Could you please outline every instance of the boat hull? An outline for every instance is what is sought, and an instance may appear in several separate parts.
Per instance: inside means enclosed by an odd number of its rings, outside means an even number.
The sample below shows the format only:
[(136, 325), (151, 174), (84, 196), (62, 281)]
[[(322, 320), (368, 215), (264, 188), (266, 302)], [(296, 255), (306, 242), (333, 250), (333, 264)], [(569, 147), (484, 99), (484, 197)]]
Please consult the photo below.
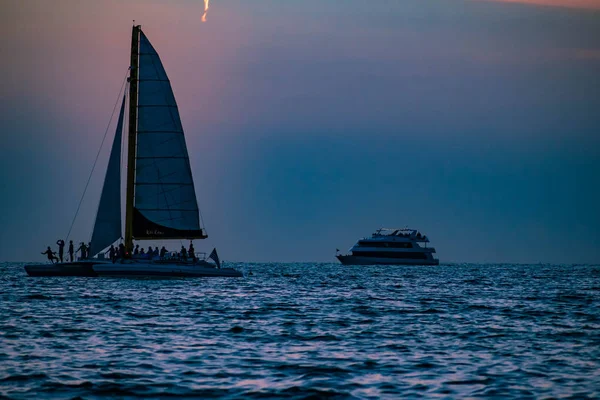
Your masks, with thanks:
[(191, 264), (141, 262), (125, 262), (127, 263), (103, 264), (98, 264), (93, 267), (95, 273), (101, 277), (243, 277), (242, 273), (232, 268), (216, 268), (209, 263)]
[(436, 259), (426, 260), (402, 259), (386, 258), (364, 257), (349, 255), (337, 255), (336, 258), (344, 265), (439, 265), (439, 260)]
[(65, 276), (86, 277), (94, 277), (98, 276), (92, 267), (99, 262), (95, 261), (83, 260), (80, 261), (64, 263), (48, 264), (35, 264), (25, 265), (24, 268), (26, 272), (29, 276), (38, 277)]

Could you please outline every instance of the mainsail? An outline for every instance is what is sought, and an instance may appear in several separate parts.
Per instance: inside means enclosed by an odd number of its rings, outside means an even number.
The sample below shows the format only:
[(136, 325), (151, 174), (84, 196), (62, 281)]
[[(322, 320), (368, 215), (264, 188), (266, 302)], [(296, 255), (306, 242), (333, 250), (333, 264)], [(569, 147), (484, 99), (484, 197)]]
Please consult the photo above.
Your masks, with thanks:
[(132, 229), (134, 239), (206, 238), (200, 226), (199, 213), (184, 134), (177, 106), (171, 86), (159, 56), (144, 33), (139, 31), (139, 59), (137, 67), (138, 98), (137, 109), (137, 131), (135, 169), (135, 188)]
[(91, 249), (93, 249), (93, 255), (97, 254), (104, 249), (109, 246), (121, 237), (121, 200), (120, 193), (121, 179), (120, 161), (124, 111), (125, 105), (125, 94), (124, 96), (120, 111), (107, 169), (91, 241)]

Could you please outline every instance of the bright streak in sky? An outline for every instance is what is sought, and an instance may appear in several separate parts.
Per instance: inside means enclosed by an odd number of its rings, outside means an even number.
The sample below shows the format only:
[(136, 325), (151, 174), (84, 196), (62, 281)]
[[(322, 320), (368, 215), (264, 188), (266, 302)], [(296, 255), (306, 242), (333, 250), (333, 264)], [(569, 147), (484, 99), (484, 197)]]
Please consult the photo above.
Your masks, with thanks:
[(209, 1), (211, 0), (204, 0), (204, 13), (202, 17), (202, 22), (206, 22), (207, 13), (209, 8)]

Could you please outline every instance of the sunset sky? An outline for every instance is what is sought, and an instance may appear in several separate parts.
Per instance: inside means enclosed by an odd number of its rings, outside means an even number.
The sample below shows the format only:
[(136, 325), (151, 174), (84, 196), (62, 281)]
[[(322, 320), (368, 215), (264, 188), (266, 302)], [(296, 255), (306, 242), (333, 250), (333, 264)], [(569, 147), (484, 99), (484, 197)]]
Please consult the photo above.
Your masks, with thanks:
[[(209, 251), (216, 245), (223, 259), (235, 261), (332, 261), (336, 247), (344, 250), (379, 227), (414, 227), (428, 234), (442, 262), (511, 262), (600, 263), (600, 0), (464, 1), (457, 0), (349, 1), (211, 0), (207, 13), (202, 0), (37, 0), (0, 0), (0, 120), (2, 124), (0, 170), (0, 261), (44, 260), (39, 253), (67, 234), (128, 67), (132, 20), (140, 24), (160, 55), (175, 92), (185, 130), (199, 204), (210, 238), (194, 247)], [(114, 129), (112, 125), (71, 237), (77, 242), (89, 240)]]
[[(558, 7), (583, 8), (594, 9), (600, 9), (600, 0), (495, 0), (498, 1), (520, 3), (538, 5), (542, 5)], [(481, 0), (484, 1), (493, 1), (491, 0)]]

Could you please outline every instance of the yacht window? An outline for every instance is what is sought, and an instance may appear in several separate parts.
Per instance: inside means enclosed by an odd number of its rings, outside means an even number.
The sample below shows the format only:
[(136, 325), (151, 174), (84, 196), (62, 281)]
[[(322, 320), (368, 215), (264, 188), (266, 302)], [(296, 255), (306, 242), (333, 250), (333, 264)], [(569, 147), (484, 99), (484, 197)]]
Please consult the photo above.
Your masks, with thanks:
[(376, 258), (385, 258), (408, 259), (425, 259), (427, 258), (425, 253), (417, 252), (396, 252), (374, 251), (364, 251), (354, 251), (351, 253), (355, 256), (369, 257)]
[(413, 248), (413, 244), (409, 242), (391, 242), (371, 241), (373, 242), (367, 241), (359, 241), (359, 247), (366, 247), (379, 248), (383, 247), (394, 248)]

